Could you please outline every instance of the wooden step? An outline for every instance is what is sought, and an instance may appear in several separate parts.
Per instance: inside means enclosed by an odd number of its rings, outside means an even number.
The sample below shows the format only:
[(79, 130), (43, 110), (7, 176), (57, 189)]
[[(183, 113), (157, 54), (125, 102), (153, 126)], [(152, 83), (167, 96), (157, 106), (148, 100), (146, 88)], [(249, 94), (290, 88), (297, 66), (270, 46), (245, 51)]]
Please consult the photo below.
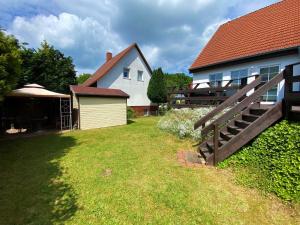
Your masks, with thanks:
[(233, 125), (228, 125), (227, 127), (227, 131), (232, 134), (235, 135), (236, 135), (242, 131), (242, 129)]
[(199, 147), (199, 152), (201, 155), (205, 160), (209, 158), (210, 155), (212, 155), (212, 151), (210, 150), (206, 147)]
[(260, 117), (258, 116), (257, 116), (249, 114), (242, 114), (242, 120), (249, 122), (253, 122), (258, 118)]
[(267, 111), (267, 109), (257, 108), (250, 108), (250, 114), (255, 115), (261, 116), (262, 115)]
[(220, 133), (220, 137), (227, 141), (229, 141), (232, 137), (233, 139), (234, 135), (230, 133), (225, 131), (221, 131)]
[(251, 124), (251, 123), (248, 122), (243, 120), (235, 120), (235, 125), (240, 128), (245, 128)]
[[(214, 143), (212, 141), (208, 141), (206, 142), (206, 146), (209, 150), (213, 151), (214, 147)], [(222, 147), (220, 146), (226, 145), (227, 141), (223, 139), (219, 138), (219, 147)]]

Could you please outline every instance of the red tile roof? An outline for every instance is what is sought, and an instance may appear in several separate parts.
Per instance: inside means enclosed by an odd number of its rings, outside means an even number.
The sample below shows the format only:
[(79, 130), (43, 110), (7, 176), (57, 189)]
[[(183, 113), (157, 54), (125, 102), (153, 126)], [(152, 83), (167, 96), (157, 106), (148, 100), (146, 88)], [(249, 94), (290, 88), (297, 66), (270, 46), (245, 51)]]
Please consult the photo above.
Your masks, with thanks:
[(123, 58), (134, 48), (136, 48), (142, 58), (150, 73), (152, 73), (151, 67), (149, 65), (140, 49), (136, 43), (135, 43), (131, 45), (130, 46), (119, 53), (111, 59), (103, 64), (91, 77), (82, 84), (84, 86), (90, 86), (94, 84), (100, 79), (108, 73), (119, 61)]
[(282, 50), (300, 46), (300, 0), (285, 0), (266, 7), (221, 25), (219, 28), (191, 66), (189, 71), (193, 72), (193, 70), (205, 67), (239, 59)]
[(77, 95), (92, 96), (112, 97), (116, 97), (129, 98), (129, 95), (122, 91), (118, 89), (99, 88), (93, 87), (89, 87), (72, 85), (71, 84), (70, 88), (73, 93)]

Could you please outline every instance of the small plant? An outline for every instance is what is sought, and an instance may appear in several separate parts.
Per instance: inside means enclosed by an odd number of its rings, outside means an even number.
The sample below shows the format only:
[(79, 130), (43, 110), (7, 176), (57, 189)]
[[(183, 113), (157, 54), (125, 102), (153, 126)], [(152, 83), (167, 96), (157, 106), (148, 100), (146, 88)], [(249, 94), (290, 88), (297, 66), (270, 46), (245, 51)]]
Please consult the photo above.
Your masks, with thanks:
[(132, 119), (136, 117), (135, 112), (131, 107), (127, 107), (127, 119)]

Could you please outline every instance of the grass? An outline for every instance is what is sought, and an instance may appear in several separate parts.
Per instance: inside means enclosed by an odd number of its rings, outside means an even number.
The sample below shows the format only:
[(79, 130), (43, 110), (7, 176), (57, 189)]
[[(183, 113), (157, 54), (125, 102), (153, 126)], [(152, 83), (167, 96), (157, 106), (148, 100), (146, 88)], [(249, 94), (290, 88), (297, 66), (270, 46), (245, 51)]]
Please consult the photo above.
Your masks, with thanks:
[[(182, 167), (177, 161), (176, 152), (181, 149), (191, 149), (193, 143), (187, 140), (181, 140), (172, 135), (160, 131), (156, 126), (158, 118), (151, 117), (138, 119), (126, 126), (66, 133), (62, 135), (51, 135), (0, 142), (0, 225), (27, 224), (41, 225), (50, 224), (167, 224), (299, 224), (299, 205), (291, 206), (284, 204), (275, 197), (263, 195), (257, 191), (236, 185), (230, 171), (204, 167), (195, 169)], [(102, 172), (108, 169), (111, 170), (111, 174)]]

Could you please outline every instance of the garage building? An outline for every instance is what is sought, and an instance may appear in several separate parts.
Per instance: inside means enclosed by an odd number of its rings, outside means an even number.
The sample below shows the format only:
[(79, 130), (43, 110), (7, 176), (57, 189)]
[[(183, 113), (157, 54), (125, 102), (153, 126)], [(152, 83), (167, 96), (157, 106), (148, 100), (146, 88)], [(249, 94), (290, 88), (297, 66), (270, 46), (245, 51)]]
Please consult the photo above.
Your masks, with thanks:
[(97, 88), (93, 87), (75, 86), (70, 86), (72, 97), (72, 102), (74, 123), (78, 128), (84, 130), (88, 129), (105, 127), (121, 125), (127, 124), (127, 100), (129, 97), (129, 95), (122, 91), (118, 89)]

